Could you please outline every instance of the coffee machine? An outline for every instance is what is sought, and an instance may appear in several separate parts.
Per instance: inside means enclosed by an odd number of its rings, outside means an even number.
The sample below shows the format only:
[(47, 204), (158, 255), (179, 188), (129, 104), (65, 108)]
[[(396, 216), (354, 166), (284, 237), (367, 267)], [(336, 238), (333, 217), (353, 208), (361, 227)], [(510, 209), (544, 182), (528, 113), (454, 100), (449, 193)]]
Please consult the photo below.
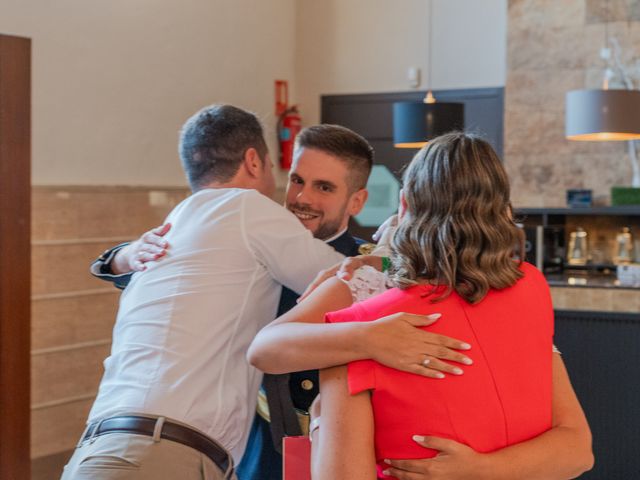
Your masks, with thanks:
[(546, 226), (538, 225), (525, 227), (525, 260), (537, 266), (536, 267), (544, 273), (559, 273), (563, 271), (564, 259), (566, 254), (565, 239), (565, 230), (563, 225), (556, 225)]

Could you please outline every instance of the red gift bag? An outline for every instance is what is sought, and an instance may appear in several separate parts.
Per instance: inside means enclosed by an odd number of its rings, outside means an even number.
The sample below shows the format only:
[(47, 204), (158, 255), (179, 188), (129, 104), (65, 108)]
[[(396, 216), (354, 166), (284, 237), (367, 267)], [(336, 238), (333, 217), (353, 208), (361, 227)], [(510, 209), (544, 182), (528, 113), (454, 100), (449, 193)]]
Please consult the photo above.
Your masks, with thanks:
[(297, 437), (285, 437), (283, 440), (283, 480), (311, 480), (311, 444), (308, 437), (303, 436)]

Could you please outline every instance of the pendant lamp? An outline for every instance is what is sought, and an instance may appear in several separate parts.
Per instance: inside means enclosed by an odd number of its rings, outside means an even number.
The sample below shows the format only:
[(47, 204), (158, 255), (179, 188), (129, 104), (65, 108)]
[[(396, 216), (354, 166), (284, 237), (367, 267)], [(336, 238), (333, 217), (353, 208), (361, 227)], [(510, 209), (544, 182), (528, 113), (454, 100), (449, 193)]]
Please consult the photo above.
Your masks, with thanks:
[(393, 131), (394, 147), (399, 148), (420, 148), (437, 136), (456, 130), (464, 130), (464, 107), (463, 103), (437, 102), (431, 91), (431, 73), (432, 45), (433, 15), (432, 0), (429, 0), (429, 45), (428, 76), (428, 93), (422, 102), (397, 102), (393, 104)]
[[(624, 141), (640, 139), (640, 91), (633, 89), (633, 85), (629, 78), (625, 78), (625, 71), (620, 72), (628, 89), (609, 89), (609, 79), (613, 74), (612, 70), (606, 67), (602, 88), (589, 90), (576, 90), (567, 92), (565, 107), (565, 135), (567, 139), (579, 141)], [(605, 13), (606, 17), (605, 26), (604, 47), (601, 51), (601, 57), (607, 61), (611, 58), (610, 39), (608, 33), (609, 11), (609, 1), (605, 5)]]
[(597, 89), (595, 90), (576, 90), (566, 93), (565, 135), (568, 140), (585, 141), (620, 141), (640, 139), (640, 90)]

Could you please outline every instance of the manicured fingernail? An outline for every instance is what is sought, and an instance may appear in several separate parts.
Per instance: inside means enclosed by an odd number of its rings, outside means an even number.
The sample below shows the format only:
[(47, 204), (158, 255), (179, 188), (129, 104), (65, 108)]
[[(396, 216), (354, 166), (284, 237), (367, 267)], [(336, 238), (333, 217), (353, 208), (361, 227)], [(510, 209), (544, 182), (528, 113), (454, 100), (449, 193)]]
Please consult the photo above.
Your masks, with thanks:
[(473, 360), (467, 357), (466, 357), (462, 359), (462, 363), (466, 364), (467, 365), (471, 365), (473, 364)]
[(426, 317), (433, 320), (439, 319), (442, 315), (439, 313), (434, 313), (436, 314), (431, 314)]
[(385, 470), (381, 473), (386, 476), (390, 476), (390, 470)]
[(436, 378), (442, 379), (445, 378), (445, 375), (441, 373), (437, 373), (436, 376)]
[(372, 237), (373, 240), (376, 241), (377, 241), (378, 237), (377, 234), (373, 234)]
[(466, 350), (471, 349), (471, 345), (467, 343), (462, 343), (459, 345), (459, 349)]
[(382, 460), (385, 462), (383, 463), (390, 464), (391, 464), (391, 460), (387, 459)]
[(413, 438), (412, 439), (417, 442), (424, 442), (426, 437), (419, 435), (415, 435), (411, 437)]
[(463, 374), (463, 370), (457, 367), (453, 368), (452, 372), (457, 375), (461, 375)]

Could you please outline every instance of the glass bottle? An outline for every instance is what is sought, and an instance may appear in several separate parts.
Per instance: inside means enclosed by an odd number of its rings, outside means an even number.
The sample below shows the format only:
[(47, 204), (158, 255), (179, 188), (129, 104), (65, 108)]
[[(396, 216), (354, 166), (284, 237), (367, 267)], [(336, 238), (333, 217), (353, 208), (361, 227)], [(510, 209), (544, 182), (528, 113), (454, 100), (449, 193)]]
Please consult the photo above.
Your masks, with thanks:
[(570, 238), (568, 254), (568, 263), (571, 265), (586, 265), (588, 256), (588, 247), (587, 232), (581, 227), (577, 227), (575, 231), (570, 233)]
[(614, 258), (614, 263), (618, 265), (621, 264), (630, 263), (633, 259), (633, 241), (631, 233), (629, 227), (624, 227), (621, 232), (616, 235), (616, 254)]

